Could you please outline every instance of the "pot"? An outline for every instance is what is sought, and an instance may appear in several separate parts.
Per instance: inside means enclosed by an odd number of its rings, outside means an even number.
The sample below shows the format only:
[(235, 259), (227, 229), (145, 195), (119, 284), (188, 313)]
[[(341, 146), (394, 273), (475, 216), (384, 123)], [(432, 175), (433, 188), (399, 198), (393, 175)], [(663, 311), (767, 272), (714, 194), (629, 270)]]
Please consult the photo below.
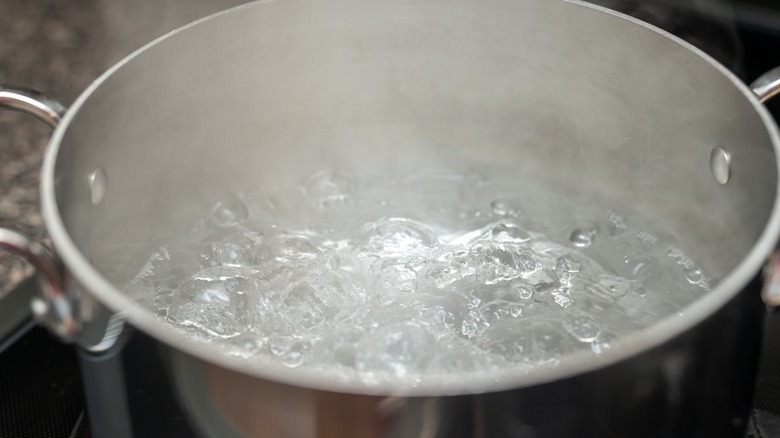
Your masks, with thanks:
[[(763, 311), (761, 269), (767, 266), (766, 304), (777, 305), (776, 262), (766, 263), (778, 240), (778, 129), (759, 101), (779, 91), (774, 71), (754, 85), (759, 97), (722, 66), (684, 41), (628, 17), (575, 1), (522, 0), (390, 2), (284, 0), (242, 6), (186, 26), (142, 48), (99, 77), (66, 112), (51, 101), (20, 90), (2, 89), (0, 104), (32, 112), (56, 126), (46, 154), (41, 185), (44, 217), (57, 257), (8, 229), (0, 234), (3, 246), (26, 256), (38, 267), (42, 280), (41, 296), (32, 302), (35, 315), (61, 337), (97, 354), (120, 347), (126, 324), (150, 336), (163, 350), (181, 398), (203, 433), (215, 436), (407, 437), (708, 436), (740, 436), (745, 426), (759, 349)], [(390, 176), (406, 172), (466, 171), (477, 168), (512, 175), (518, 183), (539, 176), (653, 213), (711, 267), (713, 289), (683, 312), (627, 337), (599, 357), (587, 353), (525, 373), (470, 374), (457, 384), (436, 378), (374, 386), (332, 381), (311, 370), (253, 366), (176, 332), (116, 287), (135, 273), (141, 260), (222, 194), (264, 182), (293, 183), (323, 167)]]

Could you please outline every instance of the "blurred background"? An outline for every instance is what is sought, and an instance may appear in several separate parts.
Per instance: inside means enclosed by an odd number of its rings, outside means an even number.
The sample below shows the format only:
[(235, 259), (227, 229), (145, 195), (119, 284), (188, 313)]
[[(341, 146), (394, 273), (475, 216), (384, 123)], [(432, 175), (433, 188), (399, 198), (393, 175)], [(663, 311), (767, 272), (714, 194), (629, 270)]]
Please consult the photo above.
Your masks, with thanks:
[[(191, 21), (246, 2), (242, 0), (34, 0), (0, 0), (0, 83), (44, 91), (67, 106), (98, 76), (109, 67), (147, 42)], [(593, 0), (592, 2), (629, 14), (672, 32), (704, 50), (736, 73), (748, 83), (764, 72), (780, 64), (780, 0)], [(48, 127), (26, 115), (0, 111), (0, 226), (15, 229), (41, 240), (47, 241), (39, 208), (38, 184), (42, 157), (50, 131)], [(60, 374), (50, 377), (49, 388), (37, 396), (36, 401), (47, 394), (59, 394), (60, 401), (41, 407), (31, 401), (13, 411), (5, 400), (0, 399), (0, 420), (19, 417), (18, 412), (32, 412), (31, 420), (13, 426), (0, 426), (0, 436), (27, 436), (31, 424), (46, 416), (59, 419), (61, 426), (40, 429), (34, 436), (88, 436), (83, 410), (79, 405), (82, 396), (76, 369), (62, 365)], [(20, 259), (0, 253), (0, 304), (32, 274), (32, 269)], [(776, 406), (760, 410), (757, 424), (751, 424), (749, 433), (756, 437), (780, 436), (780, 411), (771, 411), (780, 405), (779, 394), (765, 389), (761, 406)], [(25, 363), (30, 358), (10, 359), (5, 354), (0, 361), (0, 376), (8, 382), (18, 363)], [(63, 364), (72, 359), (72, 352), (63, 349), (55, 356), (53, 343), (48, 350), (48, 359)], [(759, 388), (780, 387), (780, 377), (762, 375)], [(52, 415), (66, 398), (72, 405), (65, 414)], [(763, 366), (777, 366), (780, 360), (770, 357)], [(774, 103), (770, 108), (777, 117), (780, 104)], [(26, 374), (35, 377), (35, 369), (28, 369)], [(0, 354), (5, 349), (0, 341)]]

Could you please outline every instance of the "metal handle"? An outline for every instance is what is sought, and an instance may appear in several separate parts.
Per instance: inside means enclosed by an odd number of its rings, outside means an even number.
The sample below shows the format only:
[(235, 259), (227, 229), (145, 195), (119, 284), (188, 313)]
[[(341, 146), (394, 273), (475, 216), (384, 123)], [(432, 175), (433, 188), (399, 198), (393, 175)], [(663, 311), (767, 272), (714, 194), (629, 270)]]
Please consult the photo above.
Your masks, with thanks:
[[(762, 291), (762, 298), (765, 304), (773, 309), (780, 309), (780, 250), (776, 250), (769, 258), (763, 270), (764, 281)], [(756, 95), (760, 102), (764, 103), (780, 94), (780, 67), (776, 67), (762, 75), (750, 84), (750, 88)]]
[[(41, 244), (9, 229), (0, 228), (0, 248), (24, 257), (36, 268), (42, 296), (32, 299), (32, 314), (52, 331), (65, 341), (74, 341), (80, 332), (80, 323), (75, 314), (74, 300), (67, 294), (68, 277), (60, 261)], [(13, 109), (31, 114), (53, 127), (57, 126), (67, 109), (58, 102), (36, 91), (0, 86), (0, 109)]]
[(34, 115), (51, 126), (56, 128), (66, 111), (66, 107), (55, 100), (39, 92), (32, 90), (9, 87), (0, 85), (0, 109), (8, 109), (20, 111)]

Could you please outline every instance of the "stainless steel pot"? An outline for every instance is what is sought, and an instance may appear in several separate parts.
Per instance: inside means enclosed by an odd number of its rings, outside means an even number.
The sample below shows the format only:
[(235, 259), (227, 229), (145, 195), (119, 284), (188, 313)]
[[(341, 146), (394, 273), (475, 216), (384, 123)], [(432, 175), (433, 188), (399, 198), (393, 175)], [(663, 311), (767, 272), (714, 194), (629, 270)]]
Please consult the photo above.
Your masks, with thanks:
[[(29, 256), (43, 275), (42, 295), (32, 306), (38, 317), (64, 338), (98, 353), (114, 347), (124, 321), (158, 340), (167, 352), (184, 400), (204, 431), (217, 435), (370, 437), (449, 436), (704, 436), (710, 433), (738, 436), (744, 426), (756, 364), (762, 316), (759, 275), (778, 239), (778, 129), (753, 92), (732, 74), (692, 46), (633, 19), (575, 1), (521, 0), (328, 1), (284, 0), (240, 7), (192, 24), (146, 46), (105, 73), (65, 112), (34, 96), (8, 89), (0, 90), (0, 105), (32, 109), (56, 126), (45, 159), (41, 190), (46, 224), (63, 269), (38, 246), (7, 230), (0, 233), (3, 246)], [(313, 371), (250, 367), (210, 346), (184, 338), (116, 288), (132, 276), (145, 256), (221, 194), (268, 181), (293, 183), (323, 167), (345, 169), (357, 175), (392, 175), (420, 171), (483, 169), (512, 176), (519, 182), (540, 176), (653, 213), (678, 234), (714, 273), (712, 291), (678, 315), (625, 339), (600, 357), (582, 354), (552, 369), (467, 375), (456, 385), (437, 379), (373, 387), (330, 381)], [(777, 93), (776, 72), (755, 85), (761, 99)], [(768, 282), (766, 303), (777, 304), (777, 283)], [(696, 414), (713, 411), (719, 420), (704, 424)], [(770, 279), (778, 276), (771, 262), (767, 268)]]

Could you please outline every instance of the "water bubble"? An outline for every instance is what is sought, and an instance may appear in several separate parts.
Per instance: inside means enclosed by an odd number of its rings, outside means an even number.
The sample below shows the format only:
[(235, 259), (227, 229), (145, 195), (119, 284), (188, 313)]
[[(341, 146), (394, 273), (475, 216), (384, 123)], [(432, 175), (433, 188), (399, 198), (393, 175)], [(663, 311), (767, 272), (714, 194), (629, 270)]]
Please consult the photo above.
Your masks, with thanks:
[(336, 310), (326, 305), (321, 300), (316, 287), (308, 281), (302, 281), (295, 285), (283, 296), (282, 300), (283, 308), (280, 309), (282, 316), (291, 327), (298, 327), (305, 330), (310, 330), (318, 328), (324, 324), (329, 316), (335, 313)]
[(543, 268), (542, 263), (537, 258), (536, 254), (531, 249), (514, 247), (511, 250), (514, 260), (517, 271), (518, 269), (518, 274), (524, 278), (528, 278), (539, 270)]
[(436, 289), (442, 289), (454, 282), (465, 277), (469, 273), (458, 269), (458, 268), (447, 263), (441, 262), (431, 262), (423, 267), (419, 274), (419, 281), (424, 284)]
[(268, 339), (268, 344), (271, 354), (278, 358), (281, 363), (291, 368), (298, 367), (307, 361), (310, 355), (311, 345), (308, 341), (298, 339), (292, 336), (274, 336)]
[(597, 281), (593, 285), (592, 290), (603, 297), (615, 300), (625, 296), (631, 289), (631, 285), (623, 278), (607, 274), (598, 275)]
[(701, 271), (698, 267), (694, 266), (685, 269), (685, 278), (689, 283), (694, 284), (699, 284), (702, 282), (703, 278)]
[(587, 248), (591, 246), (595, 237), (596, 233), (596, 229), (584, 228), (577, 228), (572, 231), (569, 237), (569, 241), (575, 246), (579, 248)]
[(254, 333), (248, 331), (230, 339), (228, 344), (227, 342), (222, 350), (222, 351), (231, 356), (239, 357), (245, 359), (255, 356), (264, 345), (264, 340), (260, 338)]
[(286, 262), (304, 260), (310, 260), (316, 258), (320, 251), (305, 236), (287, 235), (284, 234), (276, 236), (269, 240), (268, 247), (272, 256), (279, 262)]
[(237, 267), (244, 266), (250, 266), (256, 264), (257, 260), (255, 252), (255, 242), (244, 234), (235, 233), (224, 237), (217, 242), (212, 244), (214, 261), (220, 265)]
[(229, 267), (215, 267), (202, 270), (181, 284), (174, 292), (169, 317), (180, 325), (195, 328), (212, 336), (226, 338), (237, 336), (249, 328), (253, 320), (252, 305), (258, 292), (256, 284), (245, 270)]
[(219, 227), (227, 227), (236, 225), (245, 221), (249, 215), (249, 210), (247, 206), (239, 195), (235, 193), (231, 193), (218, 200), (211, 210), (209, 217), (209, 224)]
[(511, 279), (517, 278), (520, 274), (515, 258), (512, 253), (506, 249), (503, 245), (488, 243), (478, 243), (471, 247), (470, 254), (473, 265), (476, 269), (477, 273), (477, 278), (483, 283), (488, 285)]
[(496, 323), (501, 320), (506, 320), (522, 315), (522, 307), (517, 304), (501, 300), (496, 300), (479, 307), (478, 312), (482, 320), (486, 322), (489, 325)]
[(530, 287), (524, 286), (518, 286), (514, 288), (515, 293), (517, 294), (520, 299), (524, 300), (528, 300), (532, 298), (534, 291)]
[(435, 248), (438, 242), (436, 236), (424, 225), (414, 220), (402, 218), (389, 218), (370, 224), (365, 233), (363, 247), (369, 252), (385, 256), (394, 255), (422, 255)]
[(381, 304), (386, 305), (395, 302), (400, 294), (409, 294), (415, 292), (417, 288), (417, 273), (412, 265), (401, 259), (391, 258), (386, 259), (379, 259), (372, 264), (370, 269), (371, 275), (374, 279), (373, 285), (374, 291), (377, 295)]
[(579, 262), (570, 255), (566, 254), (557, 259), (555, 268), (555, 272), (561, 284), (566, 287), (571, 286), (572, 281), (575, 276), (580, 270), (581, 266)]
[(530, 240), (531, 236), (526, 230), (513, 223), (503, 223), (503, 222), (495, 225), (490, 229), (491, 239), (497, 242), (502, 242), (521, 243)]
[(305, 184), (304, 192), (306, 196), (314, 201), (320, 208), (329, 208), (344, 204), (357, 192), (357, 182), (351, 175), (338, 171), (323, 171), (312, 176)]
[(613, 348), (614, 343), (618, 338), (617, 336), (609, 332), (601, 332), (591, 343), (591, 350), (597, 354), (601, 354), (610, 349)]
[(590, 342), (596, 339), (600, 332), (600, 328), (596, 321), (591, 316), (583, 314), (576, 314), (574, 315), (569, 315), (564, 318), (562, 325), (569, 333), (581, 342)]

